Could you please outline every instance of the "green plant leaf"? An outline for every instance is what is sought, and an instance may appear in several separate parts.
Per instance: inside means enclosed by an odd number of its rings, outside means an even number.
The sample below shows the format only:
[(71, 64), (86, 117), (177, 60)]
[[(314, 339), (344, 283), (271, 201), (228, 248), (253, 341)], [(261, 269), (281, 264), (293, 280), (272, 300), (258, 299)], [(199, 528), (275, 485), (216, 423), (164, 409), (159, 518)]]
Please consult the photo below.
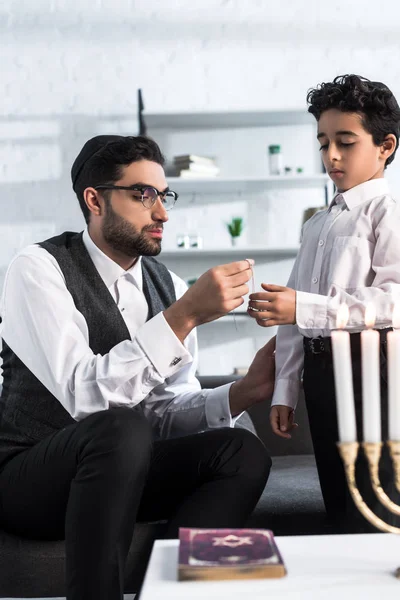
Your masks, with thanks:
[(227, 224), (228, 230), (231, 236), (232, 237), (236, 237), (240, 236), (243, 230), (243, 218), (236, 217), (231, 220), (231, 223)]

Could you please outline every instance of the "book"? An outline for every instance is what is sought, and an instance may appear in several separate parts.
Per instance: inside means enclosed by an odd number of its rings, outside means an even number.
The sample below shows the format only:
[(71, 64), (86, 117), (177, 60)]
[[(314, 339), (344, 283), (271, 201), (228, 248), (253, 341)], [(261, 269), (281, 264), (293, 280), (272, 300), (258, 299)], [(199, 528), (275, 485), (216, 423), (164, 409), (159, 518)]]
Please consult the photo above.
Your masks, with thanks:
[(178, 155), (174, 157), (174, 163), (177, 164), (183, 163), (188, 164), (193, 162), (195, 163), (207, 165), (211, 165), (211, 166), (215, 165), (215, 159), (212, 157), (208, 157), (191, 154), (187, 154), (185, 155)]
[(218, 175), (220, 171), (219, 167), (215, 166), (198, 164), (194, 163), (191, 163), (187, 166), (182, 166), (176, 165), (177, 172), (188, 171), (195, 173), (214, 175)]
[(274, 538), (273, 531), (262, 529), (208, 529), (180, 528), (179, 535), (178, 579), (181, 581), (194, 580), (253, 579), (264, 578), (278, 578), (286, 575), (286, 569)]
[(218, 177), (219, 169), (218, 172), (210, 172), (202, 171), (198, 172), (187, 169), (184, 169), (179, 172), (179, 177), (188, 179), (191, 178), (197, 179), (204, 178), (214, 178)]

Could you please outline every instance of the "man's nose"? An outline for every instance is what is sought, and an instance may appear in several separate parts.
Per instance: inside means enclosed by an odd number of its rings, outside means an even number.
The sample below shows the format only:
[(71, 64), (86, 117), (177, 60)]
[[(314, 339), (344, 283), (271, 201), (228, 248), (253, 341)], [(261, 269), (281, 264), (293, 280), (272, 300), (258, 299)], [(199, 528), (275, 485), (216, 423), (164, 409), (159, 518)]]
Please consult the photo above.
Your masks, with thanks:
[(164, 206), (164, 205), (160, 197), (161, 196), (158, 196), (152, 210), (152, 217), (154, 221), (158, 221), (167, 222), (169, 219), (168, 213)]

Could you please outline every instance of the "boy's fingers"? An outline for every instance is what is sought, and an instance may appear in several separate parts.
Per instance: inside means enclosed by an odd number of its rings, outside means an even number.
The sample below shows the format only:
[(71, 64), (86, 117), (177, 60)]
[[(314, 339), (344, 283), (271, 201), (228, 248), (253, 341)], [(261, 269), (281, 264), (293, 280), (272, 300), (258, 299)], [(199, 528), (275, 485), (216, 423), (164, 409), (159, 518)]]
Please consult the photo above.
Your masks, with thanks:
[(266, 284), (262, 283), (261, 286), (262, 288), (268, 292), (281, 292), (285, 290), (286, 289), (285, 287), (272, 284)]
[(287, 439), (291, 437), (290, 434), (285, 433), (280, 430), (279, 423), (279, 413), (276, 411), (271, 411), (270, 418), (270, 422), (273, 433), (279, 436)]
[(275, 293), (269, 292), (257, 292), (250, 294), (249, 299), (253, 301), (260, 301), (269, 302), (275, 299), (276, 295)]

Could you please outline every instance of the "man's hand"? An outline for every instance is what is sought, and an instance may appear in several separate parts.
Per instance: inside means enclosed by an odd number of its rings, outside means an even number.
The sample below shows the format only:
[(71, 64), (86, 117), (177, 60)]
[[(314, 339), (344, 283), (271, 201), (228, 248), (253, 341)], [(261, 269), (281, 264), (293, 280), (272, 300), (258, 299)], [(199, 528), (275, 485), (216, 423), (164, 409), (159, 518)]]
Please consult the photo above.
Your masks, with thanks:
[(294, 422), (294, 410), (288, 406), (280, 405), (276, 405), (271, 408), (270, 415), (270, 422), (273, 432), (277, 435), (284, 438), (289, 439), (291, 438), (290, 431), (298, 427), (298, 424)]
[(247, 283), (253, 274), (250, 265), (254, 262), (249, 259), (214, 267), (203, 274), (187, 291), (180, 299), (164, 311), (164, 316), (172, 329), (182, 342), (193, 328), (199, 325), (215, 320), (242, 305), (244, 301), (243, 296), (249, 293)]
[(248, 372), (244, 377), (233, 384), (230, 389), (229, 399), (231, 412), (233, 417), (255, 404), (264, 400), (270, 400), (273, 394), (275, 377), (275, 359), (274, 355), (275, 349), (276, 337), (274, 336), (268, 343), (257, 352), (252, 363), (249, 368)]
[(296, 324), (296, 291), (290, 288), (268, 284), (261, 284), (265, 292), (259, 292), (251, 294), (247, 312), (252, 318), (256, 319), (257, 323), (263, 327), (270, 327), (275, 325)]

